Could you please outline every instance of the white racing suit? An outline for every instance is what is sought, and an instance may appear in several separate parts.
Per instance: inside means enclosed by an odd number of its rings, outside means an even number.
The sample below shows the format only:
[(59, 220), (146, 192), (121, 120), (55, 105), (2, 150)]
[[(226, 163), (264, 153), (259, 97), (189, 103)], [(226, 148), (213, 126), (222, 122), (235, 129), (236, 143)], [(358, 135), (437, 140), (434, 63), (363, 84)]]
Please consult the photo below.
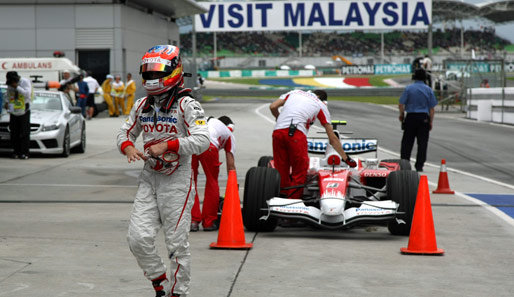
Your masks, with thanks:
[(149, 146), (163, 141), (179, 139), (178, 160), (176, 154), (172, 154), (172, 162), (163, 161), (169, 160), (170, 154), (157, 159), (150, 158), (146, 162), (138, 180), (139, 185), (133, 206), (127, 238), (129, 246), (139, 265), (148, 279), (152, 280), (166, 273), (166, 267), (158, 253), (155, 244), (155, 237), (162, 226), (171, 267), (170, 280), (173, 294), (189, 294), (190, 272), (189, 232), (191, 221), (191, 209), (193, 205), (195, 194), (191, 166), (191, 154), (200, 154), (208, 148), (210, 143), (208, 128), (202, 107), (197, 101), (188, 96), (181, 97), (180, 92), (185, 93), (186, 89), (179, 91), (178, 99), (172, 104), (165, 101), (161, 107), (152, 102), (157, 100), (150, 97), (138, 99), (134, 105), (128, 118), (121, 128), (117, 138), (117, 145), (121, 152), (129, 145), (134, 145), (137, 137), (142, 133), (146, 156)]

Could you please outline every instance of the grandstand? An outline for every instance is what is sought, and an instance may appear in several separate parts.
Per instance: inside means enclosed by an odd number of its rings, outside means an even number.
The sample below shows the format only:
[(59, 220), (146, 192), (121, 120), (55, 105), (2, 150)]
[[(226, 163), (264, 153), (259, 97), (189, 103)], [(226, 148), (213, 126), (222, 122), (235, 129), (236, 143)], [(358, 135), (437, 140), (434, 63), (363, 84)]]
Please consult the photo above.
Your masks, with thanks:
[[(228, 57), (254, 56), (263, 57), (279, 57), (294, 56), (298, 54), (299, 34), (288, 32), (233, 32), (231, 33), (217, 33), (217, 54)], [(314, 57), (338, 55), (350, 57), (375, 56), (380, 54), (381, 48), (381, 38), (379, 33), (352, 32), (339, 33), (333, 32), (313, 32), (302, 34), (302, 57)], [(468, 30), (464, 32), (464, 51), (469, 52), (473, 49), (477, 55), (502, 56), (504, 51), (512, 48), (509, 41), (495, 35), (494, 28), (487, 27), (481, 30)], [(392, 31), (384, 34), (384, 54), (391, 56), (395, 55), (414, 56), (426, 50), (427, 32), (407, 31)], [(433, 34), (433, 51), (437, 54), (455, 54), (460, 53), (460, 29), (453, 28), (444, 30), (438, 28)], [(197, 50), (199, 56), (212, 56), (214, 52), (213, 45), (213, 33), (197, 33)], [(191, 33), (181, 35), (181, 42), (186, 54), (190, 54), (191, 44)]]
[[(218, 65), (222, 68), (240, 67), (261, 68), (277, 67), (292, 59), (297, 59), (298, 64), (322, 66), (330, 62), (330, 57), (335, 55), (347, 58), (354, 64), (367, 65), (381, 63), (410, 63), (415, 58), (427, 53), (432, 55), (434, 63), (440, 64), (447, 59), (504, 59), (508, 62), (514, 61), (514, 45), (499, 36), (495, 33), (494, 24), (502, 24), (514, 21), (514, 0), (497, 0), (479, 4), (474, 4), (469, 1), (455, 0), (432, 0), (433, 23), (439, 25), (428, 30), (383, 32), (373, 31), (336, 32), (330, 31), (305, 31), (267, 32), (220, 32), (216, 33), (217, 45), (216, 51), (213, 47), (215, 37), (213, 33), (197, 33), (197, 56), (208, 57), (222, 56), (226, 58)], [(462, 31), (462, 21), (471, 19), (485, 21), (488, 26)], [(186, 55), (191, 55), (191, 33), (181, 35), (181, 45)]]

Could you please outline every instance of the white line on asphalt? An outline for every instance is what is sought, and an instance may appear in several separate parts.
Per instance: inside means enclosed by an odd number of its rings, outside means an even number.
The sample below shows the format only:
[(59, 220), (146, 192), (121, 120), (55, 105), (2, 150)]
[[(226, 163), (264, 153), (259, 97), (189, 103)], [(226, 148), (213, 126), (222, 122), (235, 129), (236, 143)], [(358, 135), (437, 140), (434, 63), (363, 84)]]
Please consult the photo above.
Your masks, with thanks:
[(482, 206), (505, 221), (512, 226), (514, 226), (514, 218), (511, 217), (496, 207), (488, 205), (488, 204), (480, 200), (459, 192), (455, 192), (455, 195), (459, 196), (469, 201)]
[(276, 124), (274, 123), (276, 122), (266, 116), (260, 112), (261, 109), (265, 107), (268, 107), (269, 105), (270, 104), (265, 104), (255, 109), (256, 114), (257, 114), (272, 124)]

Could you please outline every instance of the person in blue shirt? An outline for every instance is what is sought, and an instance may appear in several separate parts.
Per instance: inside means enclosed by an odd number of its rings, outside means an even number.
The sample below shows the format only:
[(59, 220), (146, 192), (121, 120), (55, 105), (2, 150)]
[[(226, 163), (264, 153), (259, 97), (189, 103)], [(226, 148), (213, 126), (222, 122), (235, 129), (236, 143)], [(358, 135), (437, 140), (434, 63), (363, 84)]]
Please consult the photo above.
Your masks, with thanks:
[(83, 116), (86, 117), (86, 106), (87, 98), (89, 94), (89, 90), (88, 85), (83, 79), (84, 79), (84, 75), (80, 73), (80, 77), (78, 83), (77, 81), (78, 88), (78, 92), (76, 93), (77, 101), (77, 106), (81, 107)]
[(413, 76), (414, 83), (407, 86), (403, 92), (399, 100), (399, 119), (402, 124), (403, 135), (401, 143), (401, 159), (410, 160), (412, 150), (415, 138), (417, 141), (417, 153), (415, 167), (418, 172), (422, 172), (426, 157), (428, 144), (429, 134), (432, 128), (435, 111), (434, 107), (438, 104), (432, 89), (424, 83), (426, 79), (426, 71), (420, 68), (416, 70)]

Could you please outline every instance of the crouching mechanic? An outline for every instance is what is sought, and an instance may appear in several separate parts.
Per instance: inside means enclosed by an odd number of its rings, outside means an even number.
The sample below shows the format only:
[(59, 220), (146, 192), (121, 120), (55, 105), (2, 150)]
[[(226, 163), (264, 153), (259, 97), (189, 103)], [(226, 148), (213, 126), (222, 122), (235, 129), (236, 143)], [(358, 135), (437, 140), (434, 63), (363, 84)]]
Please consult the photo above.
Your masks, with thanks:
[(195, 196), (195, 202), (192, 211), (192, 216), (191, 231), (198, 231), (200, 222), (202, 221), (203, 231), (214, 231), (219, 228), (218, 215), (220, 193), (218, 179), (220, 166), (219, 155), (219, 150), (223, 148), (225, 152), (227, 175), (230, 170), (236, 170), (234, 154), (235, 152), (235, 138), (233, 134), (234, 125), (231, 119), (227, 116), (223, 116), (218, 119), (211, 117), (208, 118), (208, 124), (210, 139), (210, 148), (200, 155), (193, 156), (192, 167), (195, 179), (195, 185), (197, 184), (198, 168), (200, 162), (206, 177), (206, 181), (202, 211), (200, 211), (200, 204), (197, 192)]
[[(191, 155), (203, 153), (209, 146), (209, 132), (201, 105), (189, 95), (190, 89), (183, 89), (183, 70), (178, 47), (167, 45), (159, 45), (151, 48), (143, 56), (140, 69), (143, 84), (148, 96), (137, 100), (132, 109), (128, 118), (121, 128), (117, 138), (117, 143), (121, 152), (126, 155), (129, 163), (142, 159), (145, 163), (139, 178), (139, 184), (132, 210), (127, 238), (130, 249), (147, 278), (151, 280), (157, 296), (185, 296), (189, 294), (191, 258), (188, 239), (191, 220), (191, 209), (194, 202), (195, 191), (191, 166)], [(170, 280), (166, 276), (167, 269), (155, 246), (155, 237), (162, 226), (171, 268)], [(144, 151), (138, 150), (133, 144), (141, 133), (143, 137)]]
[[(281, 178), (281, 188), (301, 185), (305, 184), (309, 164), (309, 160), (307, 146), (307, 134), (310, 127), (314, 122), (316, 118), (325, 129), (330, 144), (350, 167), (356, 167), (357, 165), (355, 161), (345, 154), (340, 140), (333, 130), (331, 123), (330, 115), (326, 104), (327, 100), (327, 95), (325, 91), (316, 89), (313, 93), (299, 90), (294, 90), (282, 95), (270, 105), (271, 112), (276, 119), (276, 122), (272, 137), (273, 139), (273, 156), (276, 169), (279, 171)], [(301, 199), (303, 192), (297, 188), (282, 192), (281, 194), (293, 199)], [(284, 106), (280, 112), (278, 108)]]

